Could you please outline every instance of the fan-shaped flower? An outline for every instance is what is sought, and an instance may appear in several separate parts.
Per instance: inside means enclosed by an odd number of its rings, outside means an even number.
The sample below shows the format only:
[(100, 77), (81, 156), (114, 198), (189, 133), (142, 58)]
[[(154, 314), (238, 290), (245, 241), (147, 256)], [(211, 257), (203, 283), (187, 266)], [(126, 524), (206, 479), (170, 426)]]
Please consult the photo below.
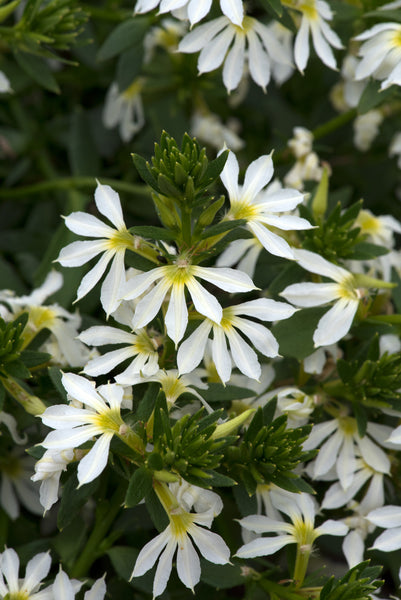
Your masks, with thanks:
[(294, 259), (294, 254), (292, 249), (283, 237), (275, 233), (272, 229), (288, 231), (309, 229), (313, 226), (306, 220), (297, 216), (284, 214), (284, 215), (277, 214), (292, 210), (303, 201), (303, 194), (294, 189), (263, 189), (269, 182), (273, 175), (273, 164), (271, 155), (265, 155), (252, 162), (247, 169), (243, 186), (238, 186), (239, 166), (235, 154), (230, 152), (221, 175), (222, 181), (228, 191), (230, 202), (230, 210), (224, 219), (245, 219), (247, 222), (246, 226), (260, 242), (269, 253), (289, 259)]
[(362, 58), (355, 71), (355, 78), (357, 81), (370, 76), (382, 81), (381, 90), (385, 89), (394, 84), (401, 85), (401, 24), (394, 22), (376, 24), (353, 39), (363, 42), (359, 50), (359, 54)]
[(121, 139), (125, 142), (129, 142), (132, 138), (145, 125), (145, 119), (142, 99), (140, 94), (143, 86), (143, 78), (137, 78), (125, 90), (120, 91), (116, 82), (112, 83), (107, 93), (102, 117), (105, 128), (113, 128), (118, 125)]

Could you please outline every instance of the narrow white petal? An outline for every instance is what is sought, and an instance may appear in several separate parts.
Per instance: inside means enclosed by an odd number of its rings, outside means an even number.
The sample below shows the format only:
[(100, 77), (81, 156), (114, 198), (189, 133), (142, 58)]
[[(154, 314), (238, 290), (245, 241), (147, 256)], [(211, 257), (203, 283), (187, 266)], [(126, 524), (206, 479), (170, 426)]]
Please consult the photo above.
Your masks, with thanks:
[(79, 484), (82, 485), (94, 480), (103, 471), (106, 466), (108, 459), (110, 443), (114, 433), (103, 433), (95, 443), (87, 455), (86, 455), (80, 460), (77, 473)]
[(256, 533), (266, 533), (270, 532), (284, 533), (289, 532), (293, 526), (283, 521), (279, 521), (263, 515), (250, 515), (239, 520), (240, 525), (248, 530), (252, 531)]
[(144, 546), (138, 555), (131, 578), (138, 577), (142, 575), (152, 568), (169, 539), (170, 535), (170, 529), (169, 527), (158, 535)]
[(272, 193), (269, 191), (271, 186), (266, 190), (262, 191), (254, 204), (259, 208), (267, 213), (272, 213), (283, 212), (293, 210), (303, 201), (304, 195), (297, 190), (289, 188), (282, 188)]
[(239, 196), (238, 182), (239, 170), (239, 166), (238, 161), (234, 152), (230, 151), (227, 158), (224, 168), (220, 176), (221, 179), (228, 192), (230, 201), (233, 202), (237, 201)]
[(109, 271), (102, 285), (100, 298), (104, 310), (105, 310), (107, 317), (118, 308), (122, 298), (124, 284), (126, 283), (125, 274), (124, 257), (125, 253), (124, 249), (116, 251)]
[(180, 375), (186, 373), (193, 371), (199, 364), (203, 358), (207, 342), (212, 325), (209, 320), (205, 320), (182, 344), (181, 342), (177, 355), (177, 364)]
[(248, 275), (240, 271), (229, 268), (224, 268), (208, 267), (192, 266), (193, 274), (217, 286), (225, 291), (233, 293), (238, 292), (247, 292), (257, 289)]
[(294, 253), (299, 265), (309, 271), (332, 279), (337, 282), (341, 283), (345, 279), (350, 277), (350, 272), (328, 261), (319, 255), (310, 251), (302, 249), (295, 249)]
[(90, 360), (86, 365), (83, 372), (93, 377), (108, 373), (116, 366), (136, 354), (132, 347), (128, 347), (115, 350)]
[(231, 22), (241, 27), (243, 21), (244, 13), (243, 4), (242, 0), (220, 0), (220, 4), (222, 12), (229, 18)]
[(387, 528), (401, 527), (401, 507), (399, 506), (388, 505), (388, 506), (381, 507), (371, 511), (367, 516), (368, 520), (378, 527)]
[(110, 261), (113, 257), (115, 251), (107, 250), (96, 264), (83, 278), (77, 291), (77, 296), (76, 301), (80, 300), (83, 297), (96, 285), (104, 273)]
[(290, 535), (281, 535), (279, 536), (258, 538), (240, 547), (235, 556), (242, 558), (251, 558), (261, 556), (267, 556), (276, 552), (288, 544), (295, 543), (296, 541), (294, 537)]
[(162, 267), (158, 267), (147, 272), (136, 275), (128, 280), (127, 284), (125, 286), (123, 297), (124, 300), (135, 299), (146, 291), (156, 280), (160, 279), (165, 276), (166, 270)]
[(227, 51), (235, 34), (235, 30), (230, 26), (228, 26), (218, 34), (205, 46), (203, 48), (199, 56), (198, 63), (198, 67), (199, 73), (204, 73), (209, 72), (219, 67), (223, 63)]
[(234, 362), (240, 371), (249, 377), (258, 380), (261, 374), (261, 367), (257, 355), (254, 351), (241, 337), (234, 329), (232, 329), (226, 332), (230, 344), (230, 348)]
[(253, 80), (265, 90), (270, 80), (271, 72), (270, 61), (268, 53), (253, 30), (249, 30), (247, 34), (248, 41), (249, 55), (248, 60), (250, 73)]
[(295, 62), (300, 72), (303, 73), (304, 70), (308, 61), (310, 51), (309, 48), (309, 23), (307, 19), (303, 16), (299, 30), (296, 36), (294, 48), (294, 56)]
[(315, 21), (311, 23), (311, 29), (313, 41), (314, 46), (317, 54), (320, 58), (324, 64), (326, 64), (329, 68), (336, 69), (336, 61), (331, 48), (323, 36), (320, 27), (320, 22)]
[(266, 298), (260, 298), (255, 300), (250, 301), (239, 304), (232, 307), (234, 314), (250, 316), (251, 317), (267, 321), (274, 321), (288, 318), (293, 315), (296, 310), (295, 308), (283, 302), (278, 302), (274, 300)]
[(246, 198), (248, 203), (252, 203), (253, 200), (257, 195), (268, 183), (272, 178), (274, 170), (271, 155), (263, 155), (251, 163), (248, 167), (245, 175), (244, 184), (242, 191), (243, 198)]
[(95, 435), (101, 433), (98, 427), (93, 425), (86, 426), (83, 426), (75, 429), (67, 430), (56, 430), (49, 433), (41, 444), (43, 447), (48, 449), (63, 450), (75, 448), (88, 441)]
[(342, 522), (329, 519), (316, 528), (315, 531), (319, 536), (324, 535), (344, 536), (348, 531), (349, 527)]
[(92, 585), (91, 589), (86, 592), (84, 596), (84, 600), (103, 600), (105, 596), (106, 592), (106, 583), (103, 577), (96, 580), (94, 584)]
[(305, 230), (313, 228), (314, 226), (310, 224), (307, 220), (293, 215), (269, 215), (263, 218), (259, 219), (264, 223), (268, 225), (285, 231), (300, 230)]
[(393, 528), (384, 532), (376, 539), (374, 545), (373, 543), (372, 549), (376, 549), (385, 552), (390, 552), (401, 548), (401, 527), (396, 527), (398, 528)]
[(62, 404), (48, 407), (41, 416), (42, 421), (45, 425), (54, 429), (70, 429), (89, 422), (93, 416), (93, 412), (72, 406)]
[(342, 507), (353, 498), (367, 481), (370, 476), (369, 469), (363, 469), (354, 474), (354, 478), (351, 484), (346, 490), (337, 482), (332, 485), (326, 492), (321, 508), (324, 509), (332, 509)]
[(164, 551), (159, 560), (154, 579), (153, 586), (153, 593), (154, 597), (161, 595), (165, 589), (171, 572), (172, 566), (172, 561), (175, 550), (177, 546), (177, 541), (174, 539), (170, 539)]
[(265, 327), (258, 323), (254, 323), (250, 321), (237, 317), (234, 324), (237, 327), (249, 338), (256, 349), (264, 355), (272, 358), (278, 356), (279, 350), (278, 342), (271, 332)]
[(75, 593), (70, 580), (66, 573), (64, 571), (60, 570), (56, 576), (52, 587), (52, 591), (54, 596), (54, 600), (74, 600), (75, 596)]
[(185, 287), (183, 283), (176, 283), (178, 284), (173, 284), (170, 297), (169, 305), (164, 319), (168, 335), (175, 343), (177, 345), (184, 335), (188, 322), (188, 312), (185, 299)]
[(342, 432), (338, 430), (328, 439), (320, 449), (320, 451), (316, 459), (314, 467), (314, 478), (318, 478), (328, 472), (335, 463), (337, 458), (338, 451), (342, 443), (344, 438)]
[(214, 564), (225, 564), (229, 562), (230, 554), (230, 550), (222, 538), (218, 535), (212, 532), (205, 530), (204, 528), (193, 525), (189, 530), (189, 532), (202, 555), (208, 560)]
[(100, 413), (104, 412), (107, 408), (104, 402), (96, 391), (94, 385), (86, 378), (73, 373), (64, 373), (62, 377), (62, 384), (71, 397), (85, 404)]
[(195, 278), (192, 278), (187, 281), (187, 286), (196, 310), (216, 323), (220, 323), (222, 316), (222, 310), (221, 306), (215, 297), (202, 286)]
[(248, 222), (248, 227), (267, 251), (274, 255), (293, 260), (294, 258), (294, 252), (285, 239), (274, 233), (263, 225), (255, 221)]
[(101, 395), (107, 402), (112, 410), (119, 412), (123, 401), (124, 395), (124, 391), (122, 386), (114, 384), (109, 383), (99, 386), (98, 390)]
[(7, 548), (1, 555), (1, 569), (2, 573), (7, 581), (8, 587), (10, 593), (14, 593), (19, 591), (18, 579), (19, 565), (19, 558), (15, 550), (11, 548)]
[(228, 93), (237, 88), (241, 80), (244, 71), (245, 53), (245, 36), (241, 32), (237, 32), (233, 45), (226, 57), (223, 69), (223, 81)]
[(109, 326), (94, 326), (80, 333), (78, 339), (88, 345), (95, 346), (99, 346), (109, 344), (120, 344), (118, 343), (134, 344), (138, 336), (118, 328)]
[(326, 346), (335, 343), (344, 337), (350, 329), (359, 304), (358, 300), (353, 300), (339, 299), (334, 305), (320, 320), (317, 328), (314, 333), (313, 338), (316, 347), (321, 346)]
[(355, 438), (359, 448), (362, 456), (366, 463), (374, 469), (382, 473), (389, 473), (390, 467), (390, 461), (386, 453), (366, 435), (362, 439), (357, 433)]
[(181, 40), (178, 47), (178, 51), (184, 53), (192, 53), (197, 52), (210, 42), (229, 22), (226, 17), (220, 17), (202, 25), (196, 27)]
[(365, 545), (360, 532), (356, 530), (353, 530), (348, 533), (343, 542), (342, 549), (347, 562), (350, 569), (358, 564), (363, 561), (364, 551), (364, 547)]
[(280, 294), (282, 296), (287, 300), (300, 307), (308, 307), (319, 306), (338, 298), (339, 294), (339, 286), (335, 283), (311, 283), (298, 283), (287, 286)]
[(304, 442), (303, 447), (304, 450), (308, 450), (316, 448), (320, 446), (321, 442), (338, 428), (338, 422), (336, 419), (332, 419), (332, 420), (324, 422), (314, 426), (307, 440)]
[(65, 218), (65, 224), (72, 232), (86, 237), (103, 238), (110, 238), (115, 232), (115, 230), (109, 226), (104, 224), (100, 219), (90, 214), (78, 211), (72, 213)]
[(218, 374), (223, 384), (230, 379), (232, 368), (231, 358), (227, 348), (225, 336), (222, 328), (215, 326), (213, 329), (212, 356)]
[(188, 11), (188, 18), (190, 22), (191, 27), (198, 22), (209, 13), (212, 2), (212, 0), (203, 0), (203, 2), (199, 2), (196, 0), (191, 0), (189, 3), (187, 11)]
[(107, 240), (100, 240), (98, 241), (77, 241), (72, 243), (61, 249), (59, 256), (56, 260), (63, 266), (68, 267), (74, 267), (83, 265), (102, 252), (107, 251)]
[(345, 434), (343, 438), (343, 444), (339, 453), (337, 462), (336, 463), (336, 467), (340, 482), (343, 488), (346, 489), (350, 486), (353, 480), (356, 466), (355, 457), (355, 453), (353, 437), (350, 435)]
[(99, 212), (109, 219), (118, 230), (126, 230), (119, 196), (109, 185), (102, 185), (99, 181), (95, 193), (95, 202)]
[(135, 330), (141, 328), (148, 324), (158, 313), (166, 295), (171, 286), (170, 280), (162, 279), (152, 290), (141, 299), (136, 307), (135, 314), (132, 322), (132, 326)]
[(201, 570), (199, 558), (188, 535), (184, 535), (178, 544), (177, 557), (177, 572), (179, 577), (186, 587), (193, 590), (195, 585), (199, 582)]

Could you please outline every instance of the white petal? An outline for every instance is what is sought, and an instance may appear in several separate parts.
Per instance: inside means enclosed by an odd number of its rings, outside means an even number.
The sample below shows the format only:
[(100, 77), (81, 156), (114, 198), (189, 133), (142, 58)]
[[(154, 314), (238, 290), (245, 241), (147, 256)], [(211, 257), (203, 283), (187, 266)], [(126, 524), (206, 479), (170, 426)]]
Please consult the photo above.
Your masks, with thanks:
[(297, 543), (294, 537), (290, 535), (281, 535), (279, 536), (258, 538), (245, 545), (241, 546), (235, 555), (240, 558), (251, 558), (259, 556), (267, 556), (276, 552), (288, 544)]
[(104, 402), (96, 391), (94, 385), (86, 378), (73, 373), (64, 373), (62, 377), (62, 382), (63, 386), (71, 397), (85, 404), (100, 413), (104, 412), (107, 408)]
[(267, 184), (272, 178), (274, 170), (271, 155), (263, 155), (249, 165), (246, 172), (242, 192), (242, 196), (246, 199), (248, 203), (252, 203), (253, 200), (257, 195)]
[(125, 300), (134, 299), (136, 298), (148, 290), (149, 287), (157, 280), (165, 277), (166, 271), (163, 267), (158, 267), (147, 272), (136, 275), (129, 279), (125, 287), (123, 298)]
[(248, 530), (258, 533), (276, 532), (283, 533), (289, 531), (293, 529), (292, 525), (283, 521), (278, 521), (269, 517), (262, 515), (250, 515), (239, 520), (241, 526)]
[(209, 43), (230, 21), (225, 17), (220, 17), (197, 27), (183, 38), (179, 44), (178, 49), (179, 52), (188, 53), (192, 53), (197, 52)]
[(374, 443), (365, 435), (362, 439), (357, 433), (355, 438), (363, 458), (367, 464), (377, 471), (384, 473), (389, 473), (390, 465), (390, 461), (386, 453)]
[(364, 542), (359, 531), (353, 530), (348, 533), (344, 540), (342, 547), (343, 552), (348, 564), (348, 566), (350, 569), (358, 564), (363, 561), (364, 551)]
[(336, 61), (330, 46), (325, 39), (322, 34), (320, 27), (320, 23), (313, 21), (311, 24), (311, 29), (313, 41), (316, 52), (324, 64), (333, 69), (336, 69)]
[(316, 459), (314, 467), (314, 478), (318, 478), (328, 472), (335, 463), (337, 458), (338, 451), (343, 441), (344, 437), (341, 431), (338, 430), (328, 439), (320, 449), (320, 451)]
[(235, 30), (230, 26), (223, 30), (217, 35), (204, 47), (199, 56), (198, 63), (198, 67), (199, 73), (204, 73), (209, 72), (219, 67), (223, 63), (227, 51), (235, 34)]
[(329, 519), (316, 528), (315, 531), (319, 536), (324, 535), (344, 536), (348, 531), (348, 526), (341, 522), (342, 521), (337, 521)]
[(65, 572), (61, 570), (56, 576), (52, 587), (52, 591), (54, 596), (54, 600), (74, 600), (75, 596), (75, 593), (73, 589), (72, 584), (69, 578)]
[(216, 326), (213, 329), (212, 356), (218, 374), (223, 384), (230, 379), (232, 369), (231, 362), (231, 358), (227, 348), (224, 332), (220, 327)]
[(91, 376), (95, 376), (108, 373), (116, 366), (137, 353), (131, 347), (114, 350), (91, 360), (86, 365), (83, 372)]
[(189, 532), (202, 555), (208, 560), (214, 564), (225, 564), (229, 562), (230, 550), (222, 538), (218, 535), (212, 532), (205, 530), (204, 528), (193, 525), (189, 530)]
[(378, 508), (370, 512), (367, 516), (368, 520), (370, 521), (378, 527), (387, 528), (401, 527), (401, 506), (395, 506), (389, 505), (387, 506)]
[(278, 342), (271, 332), (265, 327), (258, 323), (254, 323), (250, 321), (237, 317), (233, 323), (237, 327), (250, 339), (256, 349), (264, 355), (272, 358), (278, 356), (279, 350)]
[(124, 249), (116, 251), (109, 271), (102, 285), (101, 292), (101, 302), (104, 310), (105, 310), (107, 317), (118, 308), (122, 298), (124, 284), (126, 283), (125, 274), (124, 257), (125, 253)]
[(96, 285), (104, 273), (106, 269), (108, 264), (113, 257), (115, 251), (107, 250), (93, 268), (84, 276), (77, 291), (77, 296), (76, 301), (80, 300), (83, 297)]
[(132, 323), (132, 327), (135, 329), (141, 328), (148, 324), (158, 313), (166, 295), (172, 284), (168, 280), (162, 279), (153, 289), (140, 300), (136, 308), (134, 317)]
[(152, 568), (169, 539), (170, 535), (170, 529), (169, 527), (145, 545), (140, 552), (137, 558), (131, 578), (138, 577), (142, 575)]
[(305, 230), (313, 228), (314, 226), (310, 224), (307, 220), (293, 215), (269, 215), (260, 219), (263, 223), (276, 228), (287, 231), (298, 230)]
[(227, 190), (231, 202), (234, 202), (238, 200), (239, 192), (238, 186), (239, 166), (236, 156), (234, 152), (230, 151), (227, 158), (224, 168), (220, 176), (223, 183)]
[(172, 566), (172, 561), (175, 550), (177, 546), (176, 540), (170, 539), (164, 551), (159, 560), (154, 579), (153, 588), (153, 593), (154, 597), (161, 595), (165, 589), (171, 572)]
[(303, 201), (304, 195), (297, 190), (289, 188), (280, 189), (272, 193), (269, 190), (271, 186), (266, 190), (261, 192), (254, 204), (259, 208), (263, 209), (267, 213), (283, 212), (293, 210)]
[(237, 88), (241, 80), (244, 71), (245, 53), (245, 36), (240, 32), (238, 32), (235, 37), (234, 43), (225, 60), (223, 71), (223, 81), (228, 93)]
[(309, 58), (309, 23), (307, 19), (303, 16), (300, 27), (296, 36), (294, 48), (294, 56), (295, 62), (299, 70), (303, 73)]
[(249, 54), (248, 56), (249, 68), (252, 79), (265, 90), (268, 83), (269, 84), (271, 72), (269, 56), (266, 50), (253, 30), (249, 30), (247, 34), (248, 42)]
[(177, 559), (177, 572), (179, 577), (186, 587), (193, 590), (195, 585), (199, 582), (201, 570), (199, 558), (195, 550), (191, 541), (187, 535), (184, 535), (178, 544)]
[(204, 321), (182, 344), (181, 342), (177, 355), (177, 364), (180, 375), (186, 373), (193, 371), (199, 364), (203, 358), (207, 342), (212, 325), (209, 321)]
[(339, 453), (337, 462), (336, 463), (336, 467), (340, 482), (343, 488), (346, 489), (350, 486), (353, 480), (356, 465), (355, 460), (355, 453), (353, 439), (350, 435), (345, 434), (343, 437), (343, 444)]
[(175, 343), (177, 345), (184, 335), (188, 322), (188, 312), (185, 299), (185, 288), (183, 283), (179, 283), (177, 284), (173, 284), (168, 309), (164, 319), (168, 335)]
[(230, 344), (230, 348), (234, 362), (240, 371), (249, 377), (258, 380), (261, 374), (261, 369), (257, 355), (254, 351), (241, 337), (234, 329), (232, 329), (226, 332)]
[(241, 27), (244, 15), (243, 4), (242, 0), (220, 0), (220, 4), (222, 12), (229, 18), (231, 22)]
[(223, 268), (207, 267), (193, 266), (192, 268), (193, 274), (217, 286), (225, 291), (233, 293), (238, 292), (248, 292), (257, 289), (248, 275), (240, 271), (229, 268)]
[(279, 295), (282, 296), (287, 300), (300, 307), (308, 307), (319, 306), (338, 298), (339, 294), (339, 286), (335, 283), (311, 283), (298, 283), (287, 286)]
[(84, 600), (103, 600), (106, 593), (106, 583), (103, 577), (96, 580), (94, 584), (92, 585), (91, 589), (86, 592), (84, 596)]
[(7, 548), (1, 555), (1, 569), (2, 573), (6, 579), (8, 584), (9, 592), (11, 593), (15, 593), (19, 591), (18, 579), (19, 565), (19, 558), (15, 550), (11, 548)]
[(338, 423), (336, 419), (332, 419), (332, 420), (324, 422), (314, 426), (307, 440), (304, 442), (303, 447), (304, 450), (308, 450), (313, 449), (320, 446), (321, 442), (338, 428)]
[(401, 527), (396, 527), (398, 528), (393, 528), (384, 532), (376, 539), (372, 549), (380, 550), (386, 552), (390, 552), (401, 548)]
[(192, 278), (187, 281), (187, 286), (193, 302), (196, 309), (199, 313), (204, 315), (216, 323), (220, 323), (222, 316), (222, 310), (221, 306), (215, 297), (202, 286), (195, 278)]
[(49, 427), (56, 429), (70, 429), (89, 422), (94, 412), (71, 406), (62, 404), (48, 407), (41, 416), (43, 423)]
[(87, 455), (86, 455), (80, 460), (77, 473), (79, 484), (82, 485), (94, 480), (102, 472), (106, 466), (108, 459), (110, 443), (114, 433), (103, 433), (95, 443)]
[(72, 243), (61, 249), (59, 256), (56, 260), (63, 266), (70, 267), (80, 266), (86, 263), (102, 252), (106, 251), (108, 247), (106, 240), (101, 240), (97, 241), (77, 241)]
[(75, 448), (88, 441), (95, 435), (101, 433), (98, 426), (90, 425), (84, 426), (75, 429), (67, 430), (56, 430), (49, 433), (41, 444), (44, 448), (60, 450), (64, 450), (72, 448)]
[(302, 249), (295, 249), (294, 253), (299, 265), (309, 271), (332, 279), (340, 283), (345, 279), (350, 277), (350, 272), (328, 261), (319, 255), (310, 251)]
[(26, 569), (26, 573), (24, 581), (24, 589), (29, 593), (46, 577), (50, 569), (51, 565), (51, 558), (49, 552), (43, 552), (34, 556), (28, 563)]
[(254, 221), (248, 222), (248, 227), (268, 252), (274, 255), (292, 260), (294, 259), (294, 255), (293, 251), (285, 239), (274, 233), (265, 226)]
[(134, 344), (136, 340), (136, 335), (115, 327), (107, 326), (94, 326), (80, 333), (78, 339), (88, 345), (95, 346), (99, 346), (109, 344), (117, 344), (119, 343)]
[(109, 185), (102, 185), (99, 181), (95, 193), (95, 202), (99, 211), (113, 223), (118, 230), (126, 230), (120, 201), (118, 193), (113, 190)]
[(96, 217), (90, 214), (78, 211), (72, 213), (65, 218), (65, 224), (72, 232), (86, 237), (103, 238), (109, 238), (115, 234), (115, 230), (101, 221)]
[(250, 316), (261, 320), (272, 321), (280, 320), (288, 318), (293, 315), (296, 310), (291, 306), (283, 302), (278, 302), (271, 299), (264, 298), (260, 298), (255, 300), (250, 301), (239, 304), (232, 307), (234, 314)]
[(205, 16), (209, 13), (212, 2), (212, 0), (203, 0), (203, 2), (199, 2), (196, 0), (191, 0), (189, 3), (187, 11), (188, 11), (188, 18), (190, 22), (191, 27), (198, 22)]
[(313, 336), (315, 347), (322, 346), (326, 346), (335, 343), (344, 337), (350, 329), (359, 304), (358, 300), (339, 299), (334, 305), (320, 320)]

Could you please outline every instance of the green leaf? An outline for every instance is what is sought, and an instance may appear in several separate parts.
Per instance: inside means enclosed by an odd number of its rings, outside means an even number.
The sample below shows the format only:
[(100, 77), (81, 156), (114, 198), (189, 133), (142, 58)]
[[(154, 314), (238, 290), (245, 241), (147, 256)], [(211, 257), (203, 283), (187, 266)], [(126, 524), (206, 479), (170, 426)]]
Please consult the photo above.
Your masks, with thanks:
[(199, 239), (206, 239), (226, 232), (235, 229), (244, 225), (247, 223), (246, 219), (238, 219), (240, 220), (228, 221), (224, 221), (219, 223), (204, 230)]
[(233, 479), (227, 476), (212, 470), (213, 471), (207, 470), (207, 474), (212, 476), (207, 480), (208, 485), (215, 487), (232, 487), (237, 485), (237, 482)]
[(326, 307), (316, 307), (303, 309), (297, 312), (291, 317), (274, 325), (271, 331), (278, 341), (281, 355), (295, 358), (302, 360), (314, 352), (313, 334), (321, 317), (329, 309)]
[(1, 7), (0, 8), (0, 23), (1, 23), (6, 20), (8, 16), (12, 14), (16, 7), (20, 4), (21, 0), (15, 0)]
[(395, 90), (394, 89), (395, 85), (380, 92), (380, 87), (381, 83), (377, 80), (371, 79), (368, 83), (363, 92), (359, 101), (357, 109), (359, 114), (363, 114), (371, 110), (377, 106), (383, 103), (388, 101), (391, 96), (393, 96)]
[(71, 117), (71, 121), (69, 129), (68, 146), (68, 154), (72, 172), (75, 175), (83, 175), (93, 176), (95, 186), (95, 178), (101, 175), (101, 167), (100, 160), (94, 140), (88, 114), (78, 107)]
[(217, 403), (226, 403), (235, 400), (250, 398), (256, 395), (256, 392), (250, 389), (230, 385), (224, 386), (219, 383), (209, 383), (206, 390), (197, 388), (202, 397), (210, 404)]
[(149, 226), (145, 225), (143, 226), (135, 226), (130, 228), (129, 230), (132, 234), (151, 239), (156, 240), (163, 240), (170, 241), (175, 239), (176, 235), (172, 232), (164, 228), (155, 226)]
[(159, 532), (163, 531), (167, 526), (169, 524), (169, 520), (167, 515), (154, 490), (153, 489), (146, 495), (145, 499), (146, 507), (153, 522), (156, 528)]
[(63, 564), (72, 565), (76, 556), (78, 556), (84, 544), (86, 535), (86, 530), (87, 528), (83, 519), (78, 517), (71, 522), (67, 528), (60, 532), (55, 537), (52, 544), (59, 556)]
[(381, 256), (388, 254), (389, 252), (388, 248), (375, 244), (367, 242), (360, 242), (354, 246), (353, 251), (349, 258), (352, 260), (369, 260)]
[(171, 434), (171, 430), (168, 424), (168, 416), (166, 424), (166, 417), (168, 414), (168, 410), (166, 400), (164, 393), (160, 391), (156, 400), (154, 412), (154, 418), (153, 437), (156, 441), (160, 437), (164, 435), (169, 437)]
[(218, 178), (223, 170), (229, 154), (229, 150), (224, 150), (217, 158), (212, 161), (208, 163), (206, 170), (203, 177), (198, 183), (199, 187), (206, 187), (210, 185)]
[(139, 403), (137, 411), (135, 416), (137, 421), (142, 421), (146, 422), (149, 418), (154, 408), (155, 404), (159, 391), (160, 386), (157, 382), (152, 382), (148, 387), (144, 396)]
[(55, 93), (60, 93), (60, 89), (47, 62), (43, 59), (37, 56), (23, 52), (18, 50), (14, 50), (14, 56), (18, 64), (25, 72), (28, 75), (37, 83), (44, 88)]
[(47, 353), (27, 350), (21, 352), (20, 358), (23, 362), (26, 367), (29, 368), (35, 367), (43, 364), (47, 362), (51, 359), (51, 355)]
[(55, 366), (48, 368), (48, 373), (51, 380), (54, 386), (65, 403), (67, 403), (67, 393), (62, 383), (62, 376), (63, 374), (60, 368)]
[(392, 268), (391, 276), (391, 280), (392, 282), (397, 284), (397, 287), (392, 290), (392, 298), (398, 313), (401, 313), (401, 279), (396, 269)]
[(153, 189), (159, 193), (162, 193), (158, 185), (157, 181), (151, 173), (149, 169), (150, 169), (150, 165), (144, 158), (137, 154), (131, 154), (135, 166), (139, 174), (144, 181)]
[(280, 1), (281, 0), (261, 0), (261, 2), (265, 7), (270, 8), (275, 12), (278, 17), (281, 17), (283, 13), (283, 7)]
[(205, 582), (217, 590), (235, 587), (243, 584), (245, 579), (240, 565), (236, 564), (217, 565), (213, 564), (201, 558), (201, 581)]
[(97, 55), (98, 61), (102, 61), (107, 60), (134, 46), (141, 44), (150, 24), (149, 18), (136, 16), (120, 23), (111, 33), (100, 48)]
[(78, 480), (75, 472), (69, 478), (64, 486), (57, 518), (57, 525), (60, 530), (62, 530), (70, 524), (83, 505), (87, 502), (88, 498), (95, 492), (98, 487), (100, 479), (98, 478), (93, 481), (81, 486), (78, 489)]
[(382, 19), (388, 22), (392, 21), (393, 22), (397, 22), (401, 23), (401, 14), (399, 10), (374, 10), (369, 12), (364, 15), (365, 18), (370, 17), (368, 18)]
[(144, 50), (143, 45), (136, 45), (123, 53), (122, 52), (118, 60), (117, 69), (117, 76), (116, 76), (118, 87), (120, 92), (124, 92), (133, 82), (138, 76), (142, 69), (144, 54)]
[(152, 473), (144, 466), (140, 466), (134, 473), (130, 480), (125, 498), (125, 507), (127, 508), (135, 506), (147, 495), (152, 491)]

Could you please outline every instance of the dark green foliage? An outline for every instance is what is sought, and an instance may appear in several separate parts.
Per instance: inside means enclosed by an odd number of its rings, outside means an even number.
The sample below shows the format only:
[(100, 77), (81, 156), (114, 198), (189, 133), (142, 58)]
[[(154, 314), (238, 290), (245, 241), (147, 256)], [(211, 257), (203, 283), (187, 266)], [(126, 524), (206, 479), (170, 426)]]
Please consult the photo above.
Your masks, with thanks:
[(357, 565), (350, 570), (340, 579), (335, 579), (334, 576), (325, 584), (321, 591), (320, 600), (371, 600), (371, 595), (384, 583), (377, 579), (381, 571), (381, 566), (369, 566), (370, 561), (365, 561)]
[(293, 472), (296, 466), (314, 454), (303, 452), (302, 445), (310, 431), (310, 426), (291, 429), (286, 428), (287, 417), (284, 415), (272, 421), (272, 408), (275, 403), (271, 402), (264, 409), (259, 408), (248, 428), (241, 443), (237, 446), (229, 446), (226, 455), (229, 475), (239, 482), (243, 483), (250, 495), (254, 493), (258, 484), (273, 483), (290, 491), (314, 491)]

